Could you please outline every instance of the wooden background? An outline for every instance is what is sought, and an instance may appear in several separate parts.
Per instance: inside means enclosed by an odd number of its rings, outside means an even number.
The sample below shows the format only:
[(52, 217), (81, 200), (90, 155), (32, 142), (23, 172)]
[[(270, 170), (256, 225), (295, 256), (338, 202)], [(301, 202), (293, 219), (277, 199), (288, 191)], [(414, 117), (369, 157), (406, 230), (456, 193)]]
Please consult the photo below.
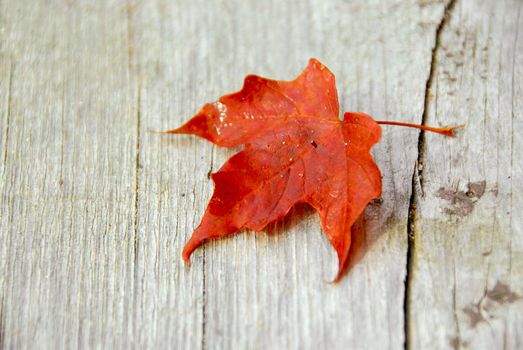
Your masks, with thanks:
[[(1, 0), (0, 9), (0, 345), (1, 349), (43, 348), (318, 349), (478, 349), (523, 349), (523, 153), (523, 25), (521, 0), (290, 1), (122, 0), (102, 1), (58, 0), (49, 1)], [(458, 139), (450, 139), (395, 127), (384, 127), (383, 140), (372, 152), (383, 174), (383, 198), (368, 207), (365, 217), (366, 236), (356, 237), (350, 271), (339, 284), (329, 284), (336, 271), (336, 257), (321, 230), (317, 216), (308, 206), (293, 208), (293, 215), (258, 235), (247, 232), (208, 244), (196, 251), (190, 269), (180, 259), (182, 247), (201, 217), (213, 189), (207, 172), (216, 171), (232, 152), (189, 136), (161, 137), (147, 131), (177, 127), (204, 104), (241, 87), (244, 75), (253, 73), (277, 79), (292, 79), (304, 68), (309, 57), (317, 57), (336, 74), (342, 110), (363, 111), (381, 119), (440, 125), (467, 124)]]

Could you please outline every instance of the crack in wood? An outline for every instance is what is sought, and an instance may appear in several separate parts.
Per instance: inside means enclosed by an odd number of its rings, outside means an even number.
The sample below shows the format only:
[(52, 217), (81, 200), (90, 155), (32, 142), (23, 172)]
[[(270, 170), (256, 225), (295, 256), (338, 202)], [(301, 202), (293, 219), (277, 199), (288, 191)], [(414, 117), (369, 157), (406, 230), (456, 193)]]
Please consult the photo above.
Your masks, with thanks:
[[(445, 7), (443, 15), (437, 28), (435, 34), (435, 42), (432, 49), (430, 69), (425, 88), (424, 104), (421, 125), (426, 125), (428, 117), (431, 92), (431, 88), (435, 74), (437, 59), (437, 54), (438, 50), (441, 45), (441, 35), (448, 22), (451, 13), (457, 2), (457, 0), (450, 0)], [(425, 131), (421, 130), (419, 134), (418, 145), (418, 157), (417, 161), (418, 165), (418, 173), (417, 175), (419, 179), (421, 190), (423, 189), (424, 181), (423, 177), (425, 145)]]
[(403, 310), (404, 312), (404, 347), (406, 350), (410, 349), (410, 337), (411, 333), (409, 328), (410, 324), (410, 309), (409, 311), (410, 303), (410, 290), (413, 271), (413, 260), (414, 258), (413, 253), (415, 246), (415, 228), (416, 206), (417, 201), (416, 190), (416, 170), (418, 165), (416, 162), (413, 172), (411, 183), (411, 195), (409, 203), (407, 226), (407, 243), (406, 272), (404, 290)]
[[(407, 225), (407, 241), (408, 241), (406, 257), (406, 271), (404, 291), (404, 348), (407, 350), (413, 347), (411, 345), (410, 314), (411, 282), (413, 277), (414, 261), (414, 254), (416, 243), (416, 221), (417, 217), (416, 213), (419, 195), (423, 196), (423, 188), (424, 182), (423, 177), (423, 173), (425, 153), (425, 133), (422, 129), (419, 134), (418, 143), (418, 154), (412, 177), (411, 186), (411, 196), (409, 202)], [(434, 47), (433, 45), (431, 56), (430, 68), (425, 88), (424, 103), (421, 125), (425, 125), (428, 118), (428, 110), (430, 101), (431, 87), (433, 83), (436, 68), (436, 56), (441, 43), (441, 35), (448, 22), (450, 15), (458, 0), (450, 0), (446, 5), (441, 19), (435, 32)], [(419, 181), (419, 186), (416, 185)]]
[[(136, 109), (137, 128), (136, 133), (136, 148), (135, 171), (135, 199), (134, 197), (135, 204), (133, 229), (134, 235), (133, 239), (134, 269), (133, 275), (134, 279), (134, 302), (135, 312), (138, 308), (137, 305), (138, 301), (137, 299), (138, 291), (139, 257), (138, 228), (139, 206), (139, 188), (140, 190), (139, 181), (140, 158), (141, 116), (141, 87), (139, 83), (137, 92)], [(135, 328), (133, 333), (137, 334), (137, 329)], [(136, 318), (134, 324), (136, 328)]]
[[(136, 88), (136, 98), (134, 107), (136, 111), (136, 132), (135, 136), (136, 140), (135, 149), (135, 185), (134, 202), (133, 239), (133, 286), (134, 290), (133, 301), (134, 309), (136, 313), (138, 312), (139, 268), (139, 241), (138, 237), (139, 213), (140, 170), (141, 130), (141, 80), (137, 78), (136, 87), (133, 75), (137, 67), (133, 65), (133, 56), (134, 56), (132, 40), (133, 40), (132, 24), (133, 14), (133, 4), (128, 0), (126, 5), (127, 33), (127, 65), (128, 77), (131, 90), (130, 95), (134, 95), (134, 85)], [(133, 334), (138, 335), (137, 314), (135, 314), (133, 325)], [(140, 337), (138, 336), (138, 342), (140, 342)]]

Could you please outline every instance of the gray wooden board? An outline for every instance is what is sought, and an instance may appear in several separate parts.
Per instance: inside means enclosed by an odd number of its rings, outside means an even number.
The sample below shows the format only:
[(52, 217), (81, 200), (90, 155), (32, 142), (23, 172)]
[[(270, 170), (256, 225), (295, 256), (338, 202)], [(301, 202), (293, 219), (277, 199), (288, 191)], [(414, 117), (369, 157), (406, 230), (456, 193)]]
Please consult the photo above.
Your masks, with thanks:
[(460, 0), (451, 11), (442, 34), (437, 55), (427, 124), (467, 124), (459, 138), (450, 140), (428, 135), (424, 146), (423, 183), (417, 190), (419, 194), (411, 289), (411, 345), (415, 348), (444, 348), (450, 346), (457, 348), (523, 349), (523, 224), (522, 220), (523, 200), (522, 144), (519, 130), (523, 127), (523, 22), (521, 1), (482, 1)]
[[(522, 231), (517, 212), (523, 205), (517, 185), (521, 179), (516, 128), (521, 123), (522, 51), (519, 16), (520, 2), (459, 1), (444, 15), (447, 3), (439, 1), (136, 1), (32, 1), (4, 0), (0, 3), (0, 193), (0, 347), (11, 348), (393, 348), (438, 348), (505, 345), (509, 348), (521, 347), (521, 311)], [(352, 266), (340, 284), (330, 284), (337, 267), (336, 255), (321, 231), (317, 214), (301, 205), (287, 218), (262, 233), (243, 232), (230, 238), (211, 242), (194, 253), (190, 269), (179, 259), (183, 245), (199, 222), (213, 188), (207, 172), (216, 171), (235, 150), (225, 150), (190, 136), (161, 137), (148, 131), (174, 128), (194, 114), (203, 104), (240, 88), (244, 75), (253, 73), (277, 79), (293, 79), (305, 66), (309, 57), (317, 57), (336, 74), (341, 110), (364, 111), (378, 118), (420, 123), (425, 109), (426, 81), (433, 75), (427, 118), (429, 124), (467, 123), (461, 138), (451, 139), (428, 135), (418, 158), (418, 131), (385, 127), (382, 140), (372, 151), (383, 175), (383, 201), (369, 205), (365, 217), (366, 235), (355, 237)], [(453, 197), (467, 191), (466, 183), (486, 180), (486, 193), (471, 199), (473, 209), (462, 217), (451, 213)], [(411, 259), (407, 261), (409, 205), (413, 189), (416, 205)], [(423, 184), (411, 184), (417, 160), (423, 161)], [(471, 325), (474, 315), (488, 316)]]

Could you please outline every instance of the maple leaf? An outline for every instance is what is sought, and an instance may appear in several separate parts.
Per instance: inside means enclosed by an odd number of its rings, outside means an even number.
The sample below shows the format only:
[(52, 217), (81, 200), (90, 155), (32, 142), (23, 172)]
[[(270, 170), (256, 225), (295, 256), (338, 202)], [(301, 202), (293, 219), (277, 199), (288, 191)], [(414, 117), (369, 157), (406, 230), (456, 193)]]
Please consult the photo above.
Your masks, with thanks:
[[(206, 240), (223, 237), (247, 228), (257, 232), (263, 230), (268, 224), (284, 217), (294, 205), (301, 202), (308, 203), (319, 213), (322, 227), (328, 239), (337, 252), (339, 265), (338, 278), (348, 258), (351, 242), (351, 227), (370, 201), (380, 196), (382, 188), (381, 175), (370, 153), (370, 148), (380, 140), (381, 128), (370, 116), (363, 113), (346, 112), (340, 121), (335, 76), (319, 61), (312, 58), (303, 72), (294, 81), (275, 81), (252, 75), (246, 76), (242, 90), (222, 97), (218, 101), (205, 105), (196, 115), (180, 128), (165, 132), (172, 134), (193, 134), (204, 138), (219, 146), (228, 147), (245, 146), (242, 150), (230, 158), (212, 177), (215, 189), (201, 222), (183, 249), (182, 258), (188, 263), (192, 252)], [(441, 129), (419, 126), (413, 126), (420, 128), (451, 135), (453, 128)], [(379, 123), (412, 126), (408, 124), (392, 122)]]

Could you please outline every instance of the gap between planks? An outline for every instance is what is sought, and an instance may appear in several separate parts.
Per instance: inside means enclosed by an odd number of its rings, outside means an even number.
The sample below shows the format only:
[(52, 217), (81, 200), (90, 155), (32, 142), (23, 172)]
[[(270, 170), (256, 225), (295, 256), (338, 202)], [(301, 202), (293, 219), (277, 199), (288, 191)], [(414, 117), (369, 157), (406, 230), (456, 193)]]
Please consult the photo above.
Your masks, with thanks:
[[(419, 197), (424, 195), (423, 188), (424, 184), (423, 173), (423, 166), (425, 158), (425, 131), (420, 129), (418, 141), (418, 152), (417, 159), (414, 166), (411, 183), (411, 196), (409, 202), (407, 225), (407, 243), (406, 271), (404, 291), (404, 349), (408, 350), (412, 348), (411, 344), (410, 313), (411, 283), (414, 271), (414, 253), (416, 245), (416, 228), (417, 215), (416, 210)], [(421, 122), (420, 125), (426, 125), (430, 100), (430, 95), (437, 64), (437, 53), (441, 43), (441, 36), (456, 4), (458, 0), (450, 0), (445, 6), (442, 17), (435, 31), (434, 45), (432, 49), (429, 73), (426, 82), (424, 98), (424, 104)]]

